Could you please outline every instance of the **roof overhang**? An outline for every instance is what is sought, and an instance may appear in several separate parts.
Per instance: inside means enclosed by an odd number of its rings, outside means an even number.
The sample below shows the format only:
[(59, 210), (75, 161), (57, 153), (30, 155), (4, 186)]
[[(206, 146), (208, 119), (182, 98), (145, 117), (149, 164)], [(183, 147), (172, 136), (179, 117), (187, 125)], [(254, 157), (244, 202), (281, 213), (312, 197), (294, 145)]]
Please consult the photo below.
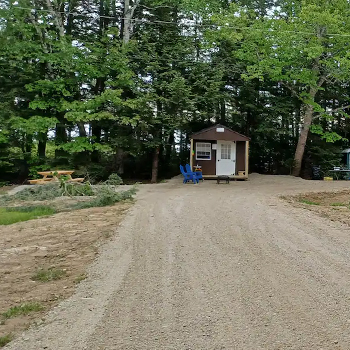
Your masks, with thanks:
[(202, 130), (191, 135), (189, 139), (198, 140), (205, 140), (212, 141), (216, 140), (227, 141), (250, 141), (250, 138), (241, 134), (240, 134), (225, 126), (218, 124)]

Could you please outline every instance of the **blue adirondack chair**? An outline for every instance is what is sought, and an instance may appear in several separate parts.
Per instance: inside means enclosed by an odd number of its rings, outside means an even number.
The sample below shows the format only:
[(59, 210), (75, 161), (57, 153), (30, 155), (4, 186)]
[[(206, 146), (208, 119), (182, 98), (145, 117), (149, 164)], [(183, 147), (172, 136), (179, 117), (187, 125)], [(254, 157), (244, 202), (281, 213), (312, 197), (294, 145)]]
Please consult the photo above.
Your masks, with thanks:
[(183, 182), (184, 184), (190, 181), (191, 181), (195, 184), (199, 182), (199, 181), (195, 173), (191, 172), (185, 172), (184, 168), (181, 164), (180, 166), (180, 170), (184, 178)]
[[(199, 172), (194, 172), (196, 175), (198, 179), (198, 180), (202, 180), (203, 182), (203, 176), (201, 171), (197, 171)], [(186, 169), (187, 173), (188, 173), (192, 172), (191, 168), (189, 164), (186, 164)]]

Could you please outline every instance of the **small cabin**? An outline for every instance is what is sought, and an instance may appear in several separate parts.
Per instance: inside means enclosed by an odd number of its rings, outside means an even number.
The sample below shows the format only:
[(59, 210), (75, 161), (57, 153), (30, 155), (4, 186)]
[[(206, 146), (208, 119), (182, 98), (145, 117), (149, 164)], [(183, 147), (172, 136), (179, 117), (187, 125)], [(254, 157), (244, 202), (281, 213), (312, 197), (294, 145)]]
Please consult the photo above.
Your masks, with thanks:
[(216, 125), (200, 131), (191, 135), (190, 140), (191, 142), (190, 165), (192, 169), (200, 166), (204, 178), (211, 178), (215, 179), (218, 176), (228, 176), (232, 179), (237, 179), (248, 180), (249, 144), (250, 138), (240, 134), (225, 126), (221, 125)]

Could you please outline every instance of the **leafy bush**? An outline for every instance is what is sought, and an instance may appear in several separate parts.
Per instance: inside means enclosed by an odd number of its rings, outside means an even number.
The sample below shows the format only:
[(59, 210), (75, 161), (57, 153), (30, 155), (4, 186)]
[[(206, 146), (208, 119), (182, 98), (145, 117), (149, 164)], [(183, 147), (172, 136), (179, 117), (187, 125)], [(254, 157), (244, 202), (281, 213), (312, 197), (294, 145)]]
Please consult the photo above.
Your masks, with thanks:
[(40, 172), (47, 171), (50, 169), (50, 165), (49, 165), (43, 164), (45, 165), (34, 165), (29, 167), (29, 171), (28, 176), (30, 179), (40, 179), (42, 176), (37, 173)]
[(108, 178), (108, 179), (105, 183), (108, 185), (115, 186), (119, 186), (119, 185), (123, 184), (123, 180), (122, 179), (119, 175), (114, 173), (115, 174), (111, 174)]

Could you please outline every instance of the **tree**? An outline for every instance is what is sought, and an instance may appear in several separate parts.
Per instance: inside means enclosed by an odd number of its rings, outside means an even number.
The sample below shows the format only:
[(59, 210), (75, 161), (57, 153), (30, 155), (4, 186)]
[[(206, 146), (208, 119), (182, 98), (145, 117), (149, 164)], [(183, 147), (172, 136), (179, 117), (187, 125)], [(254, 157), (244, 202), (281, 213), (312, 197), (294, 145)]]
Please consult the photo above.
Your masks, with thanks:
[[(218, 22), (223, 25), (219, 35), (239, 45), (233, 55), (245, 62), (247, 67), (242, 77), (248, 80), (255, 79), (262, 81), (268, 78), (291, 91), (292, 95), (301, 101), (301, 130), (294, 156), (294, 165), (293, 174), (298, 177), (300, 174), (305, 147), (310, 129), (315, 118), (333, 119), (332, 111), (326, 110), (317, 102), (318, 94), (324, 90), (325, 84), (332, 84), (339, 83), (346, 84), (350, 77), (350, 58), (348, 50), (348, 36), (350, 25), (348, 18), (350, 11), (350, 4), (345, 0), (341, 0), (336, 2), (324, 0), (303, 1), (300, 7), (291, 9), (291, 3), (287, 2), (272, 16), (259, 21), (250, 21), (249, 12), (236, 6), (232, 6), (230, 13), (220, 18)], [(333, 133), (323, 132), (322, 136), (330, 141), (339, 140), (340, 136)], [(339, 112), (349, 107), (340, 105), (337, 100), (337, 106), (333, 112)], [(320, 127), (316, 127), (315, 131), (320, 132)], [(239, 29), (229, 29), (230, 26)]]

